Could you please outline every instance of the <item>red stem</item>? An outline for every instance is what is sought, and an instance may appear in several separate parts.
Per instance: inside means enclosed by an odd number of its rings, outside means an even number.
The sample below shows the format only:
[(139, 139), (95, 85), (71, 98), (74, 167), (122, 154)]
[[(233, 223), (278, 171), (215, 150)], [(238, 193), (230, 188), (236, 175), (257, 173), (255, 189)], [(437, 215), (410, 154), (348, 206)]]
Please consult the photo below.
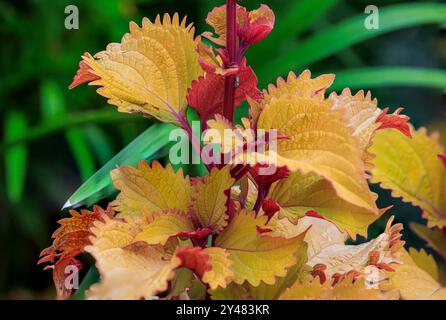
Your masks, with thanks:
[[(235, 0), (227, 0), (227, 18), (226, 43), (226, 47), (228, 54), (228, 65), (225, 67), (232, 67), (237, 65), (237, 23), (236, 19), (237, 1)], [(224, 115), (232, 124), (234, 115), (234, 104), (235, 88), (236, 76), (232, 75), (225, 78), (225, 84), (224, 111)]]

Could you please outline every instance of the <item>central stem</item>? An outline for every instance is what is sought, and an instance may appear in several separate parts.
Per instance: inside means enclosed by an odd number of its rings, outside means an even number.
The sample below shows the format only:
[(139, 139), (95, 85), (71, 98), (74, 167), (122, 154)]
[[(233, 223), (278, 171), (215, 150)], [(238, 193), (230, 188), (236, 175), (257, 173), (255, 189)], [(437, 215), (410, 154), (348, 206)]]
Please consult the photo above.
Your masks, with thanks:
[[(226, 33), (226, 47), (228, 55), (228, 65), (225, 67), (233, 67), (238, 64), (237, 59), (237, 23), (236, 19), (237, 1), (235, 0), (227, 0), (226, 11), (226, 24), (227, 28)], [(224, 111), (224, 115), (232, 124), (234, 115), (234, 101), (235, 91), (236, 75), (231, 75), (225, 78), (225, 84)]]

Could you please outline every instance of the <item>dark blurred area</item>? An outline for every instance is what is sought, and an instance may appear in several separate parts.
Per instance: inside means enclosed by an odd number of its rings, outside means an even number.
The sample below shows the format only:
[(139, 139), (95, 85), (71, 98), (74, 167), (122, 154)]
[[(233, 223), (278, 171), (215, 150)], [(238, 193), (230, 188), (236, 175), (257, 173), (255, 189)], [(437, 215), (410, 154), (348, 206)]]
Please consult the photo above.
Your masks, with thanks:
[[(56, 221), (67, 215), (61, 208), (70, 195), (90, 176), (148, 126), (151, 122), (119, 114), (89, 87), (84, 86), (69, 92), (68, 87), (78, 67), (80, 56), (85, 52), (95, 53), (104, 49), (109, 42), (117, 42), (128, 29), (128, 21), (140, 22), (143, 17), (154, 18), (157, 13), (178, 12), (196, 24), (197, 34), (209, 29), (205, 24), (207, 12), (225, 1), (197, 0), (57, 0), (36, 0), (8, 1), (0, 0), (0, 37), (2, 41), (0, 52), (0, 129), (3, 133), (0, 144), (0, 250), (0, 299), (54, 299), (51, 273), (36, 265), (40, 251), (51, 243), (50, 236), (57, 226)], [(400, 66), (444, 69), (446, 62), (446, 25), (426, 24), (379, 35), (307, 66), (315, 74), (375, 66)], [(379, 99), (380, 107), (390, 106), (392, 111), (402, 105), (416, 127), (425, 126), (446, 132), (446, 88), (396, 87), (373, 88), (373, 96)], [(304, 31), (295, 36), (292, 29), (300, 23), (295, 22), (280, 40), (281, 45), (272, 47), (268, 37), (259, 47), (268, 58), (280, 58), (293, 45), (299, 46), (300, 41), (356, 15), (362, 15), (369, 2), (360, 0), (335, 1)], [(396, 204), (389, 214), (395, 214), (398, 222), (421, 221), (419, 210), (390, 197), (389, 193), (373, 188), (380, 193), (379, 207)], [(276, 25), (280, 24), (300, 0), (279, 1), (275, 0), (245, 0), (241, 3), (252, 10), (262, 3), (267, 4), (276, 11)], [(262, 58), (256, 56), (256, 45), (248, 53), (248, 61), (253, 67), (268, 71), (269, 77), (258, 79), (262, 88), (279, 74), (277, 66)], [(67, 5), (76, 5), (79, 10), (79, 30), (68, 30), (63, 26), (67, 15), (64, 11)], [(423, 247), (424, 243), (407, 229), (405, 235), (409, 246)], [(376, 1), (372, 3), (379, 7), (410, 2), (394, 0)], [(370, 235), (375, 236), (384, 229), (381, 219), (371, 229)], [(8, 144), (8, 140), (23, 139), (17, 144)]]

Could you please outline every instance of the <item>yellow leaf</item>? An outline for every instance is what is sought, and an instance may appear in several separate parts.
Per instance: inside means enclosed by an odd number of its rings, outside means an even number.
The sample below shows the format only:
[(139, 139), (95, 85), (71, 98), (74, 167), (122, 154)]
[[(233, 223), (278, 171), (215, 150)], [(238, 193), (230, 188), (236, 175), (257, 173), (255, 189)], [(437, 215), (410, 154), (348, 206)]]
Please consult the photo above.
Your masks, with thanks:
[(378, 215), (378, 210), (375, 203), (375, 195), (370, 192), (366, 179), (364, 164), (362, 160), (362, 152), (356, 138), (352, 136), (352, 130), (348, 128), (342, 110), (332, 110), (333, 101), (323, 99), (318, 90), (310, 97), (306, 97), (309, 93), (303, 94), (295, 89), (296, 85), (286, 83), (282, 81), (278, 83), (278, 88), (271, 95), (267, 94), (264, 101), (264, 106), (258, 121), (258, 128), (267, 130), (276, 129), (280, 135), (284, 135), (288, 139), (280, 139), (277, 143), (277, 150), (279, 161), (283, 161), (293, 171), (299, 171), (305, 174), (314, 173), (330, 182), (339, 197), (351, 204)]
[(318, 213), (334, 223), (342, 230), (346, 230), (354, 240), (358, 234), (367, 237), (367, 229), (369, 225), (379, 218), (381, 214), (377, 215), (372, 212), (361, 207), (356, 206), (338, 196), (334, 187), (329, 181), (313, 173), (303, 174), (299, 172), (294, 172), (289, 177), (274, 184), (269, 192), (268, 197), (278, 203), (280, 207), (279, 218), (285, 217), (295, 224), (309, 211), (314, 211)]
[(419, 251), (418, 251), (414, 248), (409, 248), (409, 252), (410, 256), (417, 266), (429, 274), (434, 280), (439, 281), (439, 271), (437, 265), (433, 256), (428, 254), (423, 248)]
[(334, 82), (335, 76), (331, 74), (322, 75), (312, 79), (310, 70), (305, 70), (297, 77), (294, 72), (290, 72), (286, 80), (280, 77), (277, 81), (277, 85), (270, 84), (267, 91), (264, 91), (265, 97), (261, 104), (267, 105), (275, 98), (279, 98), (286, 95), (297, 97), (322, 101), (324, 97), (326, 89), (330, 87)]
[(254, 212), (247, 212), (241, 211), (236, 214), (228, 225), (216, 239), (215, 245), (226, 249), (229, 253), (229, 257), (232, 262), (232, 268), (234, 272), (234, 282), (241, 285), (245, 280), (254, 286), (258, 286), (262, 281), (268, 284), (274, 284), (276, 280), (275, 277), (285, 277), (288, 269), (297, 263), (299, 253), (305, 233), (289, 239), (277, 237), (272, 237), (260, 234), (257, 230), (257, 226), (265, 228), (265, 224), (267, 219), (264, 215), (256, 218)]
[(121, 212), (121, 215), (138, 215), (172, 209), (178, 209), (187, 212), (189, 207), (191, 194), (191, 189), (188, 177), (184, 177), (181, 169), (175, 173), (170, 163), (165, 169), (155, 160), (151, 166), (145, 161), (141, 161), (136, 168), (125, 166), (112, 171), (111, 176), (115, 186), (121, 192), (113, 203), (117, 211)]
[(180, 210), (175, 210), (171, 209), (163, 212), (153, 214), (148, 224), (142, 226), (142, 231), (136, 235), (136, 241), (143, 241), (151, 245), (160, 244), (164, 246), (169, 238), (181, 232), (192, 232), (196, 229), (193, 224), (189, 216)]
[(141, 230), (141, 224), (136, 221), (129, 223), (118, 220), (112, 220), (108, 218), (103, 222), (97, 222), (92, 230), (93, 235), (91, 239), (92, 245), (86, 247), (86, 251), (90, 253), (96, 260), (96, 264), (101, 276), (101, 282), (93, 285), (87, 293), (87, 298), (92, 299), (108, 299), (106, 300), (152, 298), (158, 293), (164, 291), (168, 288), (168, 282), (174, 275), (174, 269), (180, 265), (180, 260), (174, 256), (170, 259), (161, 247), (149, 245), (143, 242), (133, 242), (135, 237)]
[(109, 44), (106, 50), (98, 53), (93, 57), (87, 54), (83, 58), (90, 68), (92, 73), (101, 78), (92, 82), (92, 85), (100, 86), (98, 93), (107, 98), (109, 103), (117, 106), (119, 112), (132, 113), (141, 113), (147, 116), (153, 116), (164, 122), (179, 124), (176, 114), (184, 114), (187, 104), (186, 98), (187, 92), (193, 80), (197, 79), (202, 73), (198, 60), (198, 55), (195, 50), (194, 29), (192, 24), (186, 26), (186, 18), (180, 22), (178, 14), (174, 14), (172, 18), (166, 13), (162, 21), (158, 15), (154, 23), (144, 17), (141, 28), (135, 23), (130, 23), (130, 33), (125, 34), (121, 42)]
[(205, 272), (202, 278), (203, 282), (208, 283), (211, 289), (215, 289), (218, 287), (226, 288), (229, 281), (232, 278), (233, 274), (231, 267), (232, 262), (229, 258), (229, 253), (225, 249), (216, 247), (212, 247), (206, 248), (203, 251), (209, 255), (209, 262), (212, 266), (211, 270)]
[(206, 175), (201, 182), (200, 180), (196, 185), (193, 194), (193, 209), (202, 227), (212, 227), (218, 233), (227, 223), (227, 209), (226, 204), (231, 188), (235, 181), (230, 174), (230, 166), (226, 166), (220, 170), (214, 168), (209, 175)]
[(398, 292), (394, 290), (386, 292), (378, 289), (367, 288), (362, 278), (353, 282), (351, 278), (347, 278), (340, 283), (333, 287), (328, 281), (321, 285), (318, 280), (301, 283), (298, 281), (281, 296), (279, 300), (397, 300), (399, 296)]
[(442, 228), (446, 226), (446, 168), (436, 156), (445, 149), (438, 142), (438, 135), (428, 136), (426, 129), (422, 128), (417, 131), (412, 130), (414, 138), (410, 139), (395, 130), (383, 130), (378, 132), (370, 149), (376, 156), (373, 162), (375, 167), (372, 171), (372, 183), (380, 183), (383, 188), (392, 190), (393, 197), (402, 197), (404, 201), (409, 202), (423, 210), (423, 217), (428, 219), (428, 228), (437, 227)]
[(394, 266), (395, 272), (387, 272), (390, 282), (389, 287), (400, 291), (401, 297), (402, 299), (411, 300), (446, 300), (446, 288), (442, 286), (425, 271), (418, 267), (406, 250), (402, 249), (396, 253), (397, 258), (403, 263)]

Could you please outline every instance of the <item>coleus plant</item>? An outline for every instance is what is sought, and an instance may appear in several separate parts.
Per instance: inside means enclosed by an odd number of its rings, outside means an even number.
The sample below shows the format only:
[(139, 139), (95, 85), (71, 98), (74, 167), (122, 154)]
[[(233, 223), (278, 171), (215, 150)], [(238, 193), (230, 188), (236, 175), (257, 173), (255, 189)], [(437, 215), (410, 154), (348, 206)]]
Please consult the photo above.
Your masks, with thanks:
[[(376, 238), (360, 245), (347, 245), (346, 241), (367, 235), (368, 226), (380, 218), (389, 208), (379, 209), (376, 204), (377, 197), (369, 188), (368, 182), (376, 183), (421, 208), (430, 228), (441, 233), (446, 225), (446, 173), (445, 156), (436, 136), (428, 136), (425, 129), (414, 130), (401, 108), (390, 114), (388, 108), (380, 109), (377, 100), (361, 90), (354, 95), (348, 88), (340, 94), (326, 92), (335, 79), (333, 74), (313, 78), (307, 69), (298, 76), (292, 73), (260, 92), (256, 75), (244, 56), (245, 52), (268, 35), (274, 27), (274, 12), (264, 4), (252, 12), (230, 0), (226, 4), (212, 10), (205, 21), (215, 30), (195, 37), (194, 28), (177, 14), (143, 20), (141, 28), (134, 22), (120, 43), (114, 43), (95, 55), (85, 54), (70, 89), (86, 82), (99, 87), (97, 92), (124, 113), (136, 113), (178, 126), (185, 132), (208, 170), (204, 177), (191, 177), (167, 164), (140, 162), (137, 167), (120, 166), (110, 173), (119, 196), (105, 209), (95, 206), (92, 210), (70, 211), (72, 217), (60, 220), (60, 226), (53, 235), (53, 245), (43, 251), (39, 263), (49, 263), (59, 298), (68, 298), (73, 291), (66, 284), (66, 266), (82, 267), (76, 256), (85, 253), (92, 255), (101, 278), (87, 290), (86, 297), (92, 299), (403, 299), (446, 299), (446, 290), (439, 282), (438, 269), (433, 258), (424, 251), (406, 250), (401, 237), (402, 225), (389, 220), (383, 233)], [(203, 141), (193, 132), (186, 116), (187, 107), (194, 109), (200, 117)], [(233, 109), (245, 101), (249, 104), (249, 117), (236, 126)], [(264, 152), (252, 147), (270, 147)], [(276, 142), (270, 139), (275, 130), (277, 134)], [(266, 174), (264, 169), (272, 166), (274, 170)], [(216, 140), (215, 132), (226, 138)], [(240, 142), (241, 148), (234, 148), (234, 142)]]

